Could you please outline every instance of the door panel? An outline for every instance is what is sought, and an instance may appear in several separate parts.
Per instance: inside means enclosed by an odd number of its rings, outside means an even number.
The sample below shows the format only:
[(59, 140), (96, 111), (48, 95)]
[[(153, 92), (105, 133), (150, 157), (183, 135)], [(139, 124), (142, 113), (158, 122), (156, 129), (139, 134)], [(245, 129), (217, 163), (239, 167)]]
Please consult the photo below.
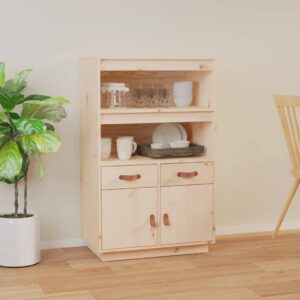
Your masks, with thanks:
[(138, 188), (136, 189), (130, 189), (108, 190), (102, 191), (102, 229), (103, 249), (131, 248), (136, 247), (157, 245), (157, 188)]
[(174, 186), (175, 187), (161, 187), (161, 244), (171, 244), (190, 243), (208, 241), (212, 240), (213, 212), (213, 185), (209, 184), (209, 185)]

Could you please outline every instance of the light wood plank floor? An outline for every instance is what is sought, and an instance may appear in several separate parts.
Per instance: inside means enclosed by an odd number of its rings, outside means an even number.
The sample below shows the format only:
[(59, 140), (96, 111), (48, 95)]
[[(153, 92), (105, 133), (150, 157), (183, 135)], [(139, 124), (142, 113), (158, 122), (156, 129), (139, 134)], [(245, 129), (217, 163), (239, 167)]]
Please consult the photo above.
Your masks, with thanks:
[(205, 254), (114, 262), (100, 262), (86, 247), (49, 250), (42, 252), (43, 262), (35, 266), (16, 269), (0, 268), (0, 299), (65, 300), (113, 299), (144, 300), (214, 300), (248, 300), (253, 299), (276, 300), (300, 300), (300, 231), (280, 234), (277, 240), (271, 240), (270, 235), (265, 234), (219, 238), (216, 244), (211, 246), (211, 253)]

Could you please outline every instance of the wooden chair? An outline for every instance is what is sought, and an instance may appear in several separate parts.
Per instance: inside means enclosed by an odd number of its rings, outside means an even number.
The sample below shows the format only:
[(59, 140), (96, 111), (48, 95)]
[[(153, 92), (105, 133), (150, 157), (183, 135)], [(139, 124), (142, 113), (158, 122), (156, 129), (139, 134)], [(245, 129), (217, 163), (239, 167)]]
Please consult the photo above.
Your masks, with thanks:
[(275, 95), (274, 98), (275, 103), (278, 112), (281, 125), (283, 129), (292, 165), (291, 175), (295, 178), (291, 189), (280, 215), (273, 234), (273, 238), (276, 238), (278, 232), (286, 214), (296, 192), (299, 184), (300, 176), (300, 133), (297, 116), (296, 109), (300, 107), (300, 96), (291, 96)]

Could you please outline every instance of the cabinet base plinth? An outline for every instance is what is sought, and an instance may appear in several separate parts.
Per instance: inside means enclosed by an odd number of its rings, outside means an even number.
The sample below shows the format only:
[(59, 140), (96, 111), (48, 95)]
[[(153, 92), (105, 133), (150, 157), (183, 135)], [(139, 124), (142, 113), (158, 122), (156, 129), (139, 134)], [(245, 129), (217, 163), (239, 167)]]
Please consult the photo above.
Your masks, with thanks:
[(181, 246), (172, 247), (164, 248), (158, 248), (138, 250), (124, 251), (117, 251), (102, 253), (101, 252), (99, 256), (102, 261), (112, 261), (132, 259), (147, 258), (156, 257), (169, 256), (178, 255), (191, 254), (208, 253), (208, 244), (202, 244), (204, 245)]

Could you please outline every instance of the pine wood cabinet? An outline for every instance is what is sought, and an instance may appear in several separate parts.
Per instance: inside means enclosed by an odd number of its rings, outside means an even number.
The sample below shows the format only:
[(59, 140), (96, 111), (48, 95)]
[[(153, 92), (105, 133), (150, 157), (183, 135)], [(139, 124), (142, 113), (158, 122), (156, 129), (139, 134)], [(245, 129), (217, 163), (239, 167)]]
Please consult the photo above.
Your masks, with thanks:
[[(110, 59), (93, 58), (82, 58), (80, 63), (81, 91), (81, 213), (82, 233), (90, 249), (104, 261), (115, 260), (208, 252), (208, 244), (215, 242), (213, 191), (214, 187), (214, 176), (215, 104), (215, 61), (211, 59), (142, 59), (126, 58)], [(168, 107), (136, 108), (131, 105), (122, 109), (101, 108), (101, 98), (100, 87), (102, 82), (121, 82), (129, 84), (168, 83), (190, 79), (194, 82), (192, 106), (186, 108)], [(137, 155), (126, 161), (117, 160), (115, 140), (119, 135), (132, 135), (138, 144), (151, 143), (152, 132), (159, 123), (179, 123), (185, 128), (189, 141), (205, 145), (205, 153), (200, 156), (177, 158), (153, 159)], [(113, 151), (110, 159), (101, 161), (101, 137), (111, 137), (113, 141)], [(130, 105), (132, 99), (126, 98)]]

